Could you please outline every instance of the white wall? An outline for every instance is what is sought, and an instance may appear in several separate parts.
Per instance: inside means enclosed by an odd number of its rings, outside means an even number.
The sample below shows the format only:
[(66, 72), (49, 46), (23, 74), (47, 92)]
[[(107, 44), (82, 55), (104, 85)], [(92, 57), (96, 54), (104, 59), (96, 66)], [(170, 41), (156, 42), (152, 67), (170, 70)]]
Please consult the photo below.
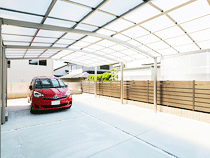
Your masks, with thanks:
[(47, 60), (47, 66), (33, 65), (29, 65), (29, 60), (11, 60), (10, 68), (7, 69), (8, 74), (7, 76), (8, 82), (31, 82), (32, 79), (37, 76), (53, 76), (53, 61), (51, 60)]
[(204, 53), (202, 53), (196, 54), (186, 55), (170, 57), (163, 57), (161, 63), (161, 70), (162, 79), (165, 80), (190, 80), (209, 81), (210, 79), (210, 53), (208, 52)]
[(53, 61), (51, 60), (47, 60), (47, 66), (33, 65), (29, 65), (29, 60), (11, 60), (10, 63), (10, 68), (7, 68), (7, 85), (8, 99), (13, 98), (26, 97), (27, 95), (26, 96), (29, 86), (29, 84), (34, 77), (39, 76), (53, 76)]
[[(128, 70), (124, 70), (123, 73), (124, 73), (123, 76), (124, 81), (129, 80), (150, 80), (150, 81), (154, 79), (153, 76), (153, 68), (150, 69), (149, 67), (148, 69), (144, 69)], [(161, 72), (159, 68), (157, 71), (157, 77), (158, 75), (157, 79), (160, 80), (161, 80)], [(121, 80), (121, 71), (119, 71), (118, 74), (118, 80)]]

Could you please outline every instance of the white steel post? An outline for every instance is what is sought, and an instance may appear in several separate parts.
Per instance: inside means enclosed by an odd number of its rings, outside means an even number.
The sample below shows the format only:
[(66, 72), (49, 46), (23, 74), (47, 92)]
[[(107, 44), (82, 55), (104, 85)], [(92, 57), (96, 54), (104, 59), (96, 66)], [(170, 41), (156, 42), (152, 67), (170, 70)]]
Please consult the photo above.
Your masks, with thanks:
[(121, 63), (121, 69), (120, 67), (121, 71), (121, 104), (123, 104), (123, 95), (124, 91), (123, 84), (123, 65), (125, 64)]
[(7, 73), (6, 75), (7, 71), (7, 62), (5, 54), (5, 47), (2, 47), (2, 106), (1, 117), (1, 121), (4, 125), (5, 121), (5, 109), (7, 101), (6, 102), (6, 98), (7, 88), (6, 90), (7, 86), (6, 84), (7, 82), (7, 77), (6, 79)]
[(5, 54), (5, 47), (2, 47), (2, 104), (1, 119), (1, 123), (4, 124), (5, 122), (5, 115), (6, 99), (6, 91), (7, 93), (6, 89), (7, 85), (6, 87), (6, 76), (7, 66)]
[[(2, 113), (1, 115), (2, 111), (2, 106), (3, 102), (2, 97), (3, 92), (2, 89), (3, 91), (2, 84), (3, 75), (2, 72), (3, 74), (2, 67), (3, 67), (2, 60), (3, 56), (2, 58), (2, 37), (1, 39), (2, 35), (1, 36), (2, 28), (2, 20), (0, 20), (0, 123), (2, 123), (1, 117)], [(1, 129), (1, 124), (0, 126), (0, 131)]]
[(154, 111), (157, 112), (157, 58), (158, 57), (154, 58), (154, 109), (155, 107)]
[(94, 89), (95, 97), (97, 97), (97, 67), (95, 67), (95, 78)]

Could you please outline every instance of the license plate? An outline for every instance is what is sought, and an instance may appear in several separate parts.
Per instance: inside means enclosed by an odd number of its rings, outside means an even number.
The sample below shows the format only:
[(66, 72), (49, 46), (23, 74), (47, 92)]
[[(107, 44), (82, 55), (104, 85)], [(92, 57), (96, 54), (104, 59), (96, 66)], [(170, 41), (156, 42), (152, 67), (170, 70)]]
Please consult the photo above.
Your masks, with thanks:
[(60, 100), (56, 101), (51, 101), (51, 105), (59, 105), (60, 104)]

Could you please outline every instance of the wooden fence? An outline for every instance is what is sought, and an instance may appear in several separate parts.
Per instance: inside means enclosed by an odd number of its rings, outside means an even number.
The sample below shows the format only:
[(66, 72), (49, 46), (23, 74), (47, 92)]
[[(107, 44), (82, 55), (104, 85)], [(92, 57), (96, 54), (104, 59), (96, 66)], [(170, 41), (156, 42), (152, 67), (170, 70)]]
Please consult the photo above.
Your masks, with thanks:
[[(160, 105), (173, 107), (191, 110), (196, 111), (200, 111), (210, 113), (210, 81), (157, 81), (157, 103)], [(154, 103), (154, 81), (124, 81), (124, 99), (142, 102), (150, 103)], [(120, 81), (107, 81), (101, 82), (97, 82), (97, 94), (99, 95), (120, 98)], [(83, 81), (82, 84), (83, 92), (90, 93), (94, 94), (94, 81)]]

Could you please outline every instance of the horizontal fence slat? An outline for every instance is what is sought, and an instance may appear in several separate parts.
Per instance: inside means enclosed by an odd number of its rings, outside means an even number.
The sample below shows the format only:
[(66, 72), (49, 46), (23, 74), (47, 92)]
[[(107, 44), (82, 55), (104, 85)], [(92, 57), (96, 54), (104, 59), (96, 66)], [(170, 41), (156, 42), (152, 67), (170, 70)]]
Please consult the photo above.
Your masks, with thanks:
[[(194, 110), (206, 112), (210, 112), (210, 81), (157, 81), (157, 103), (161, 105), (192, 110)], [(124, 81), (123, 86), (124, 90), (123, 98), (125, 99), (149, 103), (154, 103), (154, 81)], [(101, 81), (96, 84), (97, 94), (110, 97), (120, 98), (121, 94), (120, 81)], [(94, 85), (95, 87), (94, 81), (82, 81), (82, 86), (83, 92), (90, 93), (94, 94)]]

